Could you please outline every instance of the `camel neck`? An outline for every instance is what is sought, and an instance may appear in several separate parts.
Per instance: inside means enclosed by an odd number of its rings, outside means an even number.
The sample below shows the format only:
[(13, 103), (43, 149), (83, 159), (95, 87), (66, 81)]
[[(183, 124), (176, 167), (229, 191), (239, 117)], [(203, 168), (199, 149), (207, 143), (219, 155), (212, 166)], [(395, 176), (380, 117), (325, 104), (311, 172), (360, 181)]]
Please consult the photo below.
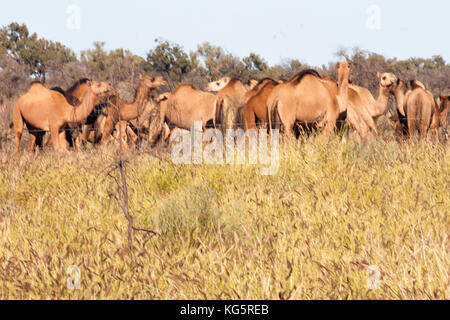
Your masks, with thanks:
[(124, 104), (120, 111), (120, 116), (123, 121), (128, 121), (136, 119), (140, 115), (144, 112), (144, 110), (147, 100), (148, 100), (149, 90), (145, 85), (140, 82), (137, 90), (134, 102), (131, 104)]
[(72, 115), (71, 119), (68, 119), (72, 122), (77, 123), (83, 122), (90, 115), (96, 104), (96, 98), (92, 90), (88, 89), (85, 93), (82, 98), (81, 104), (78, 107), (72, 108)]
[(393, 93), (394, 94), (397, 105), (397, 110), (403, 115), (405, 115), (404, 106), (405, 102), (405, 98), (407, 91), (403, 82), (401, 80), (397, 86), (397, 87)]
[(380, 85), (378, 89), (378, 95), (376, 101), (376, 109), (371, 116), (374, 118), (380, 117), (381, 116), (385, 113), (388, 106), (389, 99), (389, 95), (385, 88)]

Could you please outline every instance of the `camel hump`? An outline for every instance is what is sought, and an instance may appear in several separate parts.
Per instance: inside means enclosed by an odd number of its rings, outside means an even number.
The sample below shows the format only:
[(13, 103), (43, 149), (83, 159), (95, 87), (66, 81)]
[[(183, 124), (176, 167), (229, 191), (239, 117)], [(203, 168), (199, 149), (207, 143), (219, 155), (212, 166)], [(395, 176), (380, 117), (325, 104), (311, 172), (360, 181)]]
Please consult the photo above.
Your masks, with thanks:
[(31, 88), (45, 87), (45, 86), (42, 82), (38, 81), (33, 81), (30, 85), (30, 87), (28, 88), (33, 89)]
[(316, 77), (321, 78), (320, 74), (315, 70), (311, 69), (307, 69), (300, 72), (290, 80), (290, 84), (291, 83), (295, 85), (299, 84), (303, 78), (309, 75), (315, 76)]
[(174, 93), (183, 89), (188, 89), (197, 90), (193, 85), (189, 84), (181, 84), (174, 90), (173, 94)]

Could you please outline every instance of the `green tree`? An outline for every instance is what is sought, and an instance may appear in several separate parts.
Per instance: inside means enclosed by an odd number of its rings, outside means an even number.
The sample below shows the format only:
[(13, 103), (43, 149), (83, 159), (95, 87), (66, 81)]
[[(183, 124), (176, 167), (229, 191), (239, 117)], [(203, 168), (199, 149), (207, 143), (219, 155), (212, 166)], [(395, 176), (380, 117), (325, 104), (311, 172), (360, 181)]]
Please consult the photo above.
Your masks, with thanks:
[(210, 82), (221, 78), (225, 76), (240, 78), (242, 77), (245, 71), (245, 67), (243, 63), (239, 58), (227, 53), (224, 49), (219, 46), (214, 46), (207, 42), (198, 46), (197, 51), (192, 53), (192, 55), (199, 64), (198, 68), (203, 68), (206, 72), (207, 77)]
[(54, 68), (60, 67), (62, 64), (76, 61), (76, 57), (72, 50), (67, 48), (59, 42), (53, 42), (45, 39), (41, 39), (34, 33), (30, 35), (29, 31), (25, 24), (12, 23), (0, 29), (0, 43), (1, 51), (6, 54), (20, 64), (27, 65), (30, 75), (44, 82), (45, 82), (48, 73)]
[(155, 39), (157, 46), (147, 54), (147, 63), (149, 71), (153, 71), (167, 75), (171, 83), (178, 83), (182, 82), (184, 76), (193, 70), (194, 66), (192, 61), (188, 54), (184, 51), (182, 47), (176, 44), (171, 43), (165, 40), (159, 39)]
[(88, 50), (81, 52), (81, 60), (89, 69), (95, 77), (103, 81), (108, 81), (115, 85), (120, 82), (128, 80), (134, 80), (137, 78), (138, 74), (143, 72), (144, 58), (134, 55), (131, 51), (120, 48), (107, 52), (104, 47), (106, 43), (102, 42), (95, 42), (93, 49)]

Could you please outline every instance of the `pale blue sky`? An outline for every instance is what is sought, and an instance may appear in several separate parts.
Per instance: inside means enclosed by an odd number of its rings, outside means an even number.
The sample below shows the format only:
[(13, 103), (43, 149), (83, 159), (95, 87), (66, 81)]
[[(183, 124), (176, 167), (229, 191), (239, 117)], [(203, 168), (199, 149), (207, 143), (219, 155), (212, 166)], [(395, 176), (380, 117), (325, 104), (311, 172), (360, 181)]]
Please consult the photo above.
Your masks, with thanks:
[[(221, 46), (228, 51), (241, 57), (253, 52), (259, 53), (272, 64), (278, 63), (287, 58), (296, 58), (304, 62), (317, 66), (337, 59), (334, 55), (338, 48), (356, 46), (392, 57), (406, 58), (411, 57), (428, 57), (439, 54), (450, 62), (450, 45), (448, 41), (450, 30), (450, 2), (439, 0), (389, 0), (351, 0), (335, 1), (313, 0), (308, 1), (290, 0), (226, 0), (222, 1), (208, 0), (167, 0), (163, 1), (123, 0), (16, 0), (4, 2), (0, 14), (0, 26), (15, 21), (27, 24), (30, 30), (43, 37), (61, 42), (78, 52), (91, 47), (94, 41), (105, 41), (108, 49), (123, 47), (143, 56), (154, 46), (154, 38), (161, 37), (180, 44), (188, 51), (196, 49), (197, 45), (205, 41)], [(67, 10), (70, 5), (77, 5), (81, 10), (81, 23), (79, 31), (67, 28), (68, 15)], [(369, 17), (367, 10), (373, 4), (380, 8), (380, 31), (367, 27)]]

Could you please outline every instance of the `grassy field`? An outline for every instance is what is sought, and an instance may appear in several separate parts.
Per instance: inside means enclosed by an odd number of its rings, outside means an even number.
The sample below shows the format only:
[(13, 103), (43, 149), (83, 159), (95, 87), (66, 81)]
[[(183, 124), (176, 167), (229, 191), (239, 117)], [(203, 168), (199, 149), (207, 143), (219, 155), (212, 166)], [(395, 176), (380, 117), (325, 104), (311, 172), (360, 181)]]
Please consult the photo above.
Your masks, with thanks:
[[(448, 145), (428, 141), (402, 142), (377, 140), (362, 146), (335, 136), (326, 147), (312, 140), (289, 142), (280, 145), (281, 168), (276, 176), (260, 176), (258, 166), (174, 166), (167, 155), (136, 154), (130, 158), (127, 167), (131, 211), (138, 226), (156, 231), (158, 236), (135, 232), (134, 240), (136, 259), (132, 259), (127, 243), (127, 221), (112, 194), (117, 190), (114, 180), (106, 174), (117, 156), (106, 149), (61, 155), (49, 153), (11, 158), (9, 150), (0, 152), (0, 299), (449, 299), (450, 155)], [(81, 290), (68, 290), (67, 282), (71, 265), (77, 266), (81, 272)], [(376, 277), (369, 271), (380, 270), (380, 287), (369, 286)]]

